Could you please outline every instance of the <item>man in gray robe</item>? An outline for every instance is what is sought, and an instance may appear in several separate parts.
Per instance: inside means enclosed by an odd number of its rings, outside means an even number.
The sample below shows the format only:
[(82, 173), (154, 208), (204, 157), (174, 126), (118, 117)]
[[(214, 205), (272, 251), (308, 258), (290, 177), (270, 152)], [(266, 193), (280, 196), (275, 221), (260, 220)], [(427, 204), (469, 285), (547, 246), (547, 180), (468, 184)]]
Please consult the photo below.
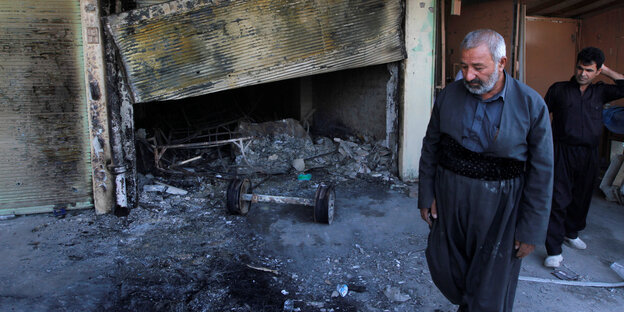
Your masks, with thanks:
[(493, 30), (477, 30), (468, 34), (462, 42), (461, 64), (463, 79), (450, 84), (437, 96), (423, 144), (419, 172), (419, 206), (422, 218), (431, 226), (426, 254), (433, 282), (452, 303), (459, 305), (459, 311), (511, 311), (522, 258), (531, 253), (535, 245), (544, 241), (549, 217), (553, 178), (553, 145), (548, 110), (541, 96), (529, 87), (513, 78), (503, 70), (507, 61), (504, 38)]

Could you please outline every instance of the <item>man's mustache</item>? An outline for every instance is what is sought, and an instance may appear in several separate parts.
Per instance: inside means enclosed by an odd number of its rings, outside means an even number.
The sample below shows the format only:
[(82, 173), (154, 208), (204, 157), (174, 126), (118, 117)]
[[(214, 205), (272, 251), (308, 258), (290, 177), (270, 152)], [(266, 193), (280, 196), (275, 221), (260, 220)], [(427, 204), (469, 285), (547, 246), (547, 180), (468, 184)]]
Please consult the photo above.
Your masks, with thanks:
[(481, 80), (477, 78), (474, 79), (469, 81), (468, 80), (464, 80), (467, 82), (465, 83), (472, 84), (481, 84), (479, 85), (483, 84)]

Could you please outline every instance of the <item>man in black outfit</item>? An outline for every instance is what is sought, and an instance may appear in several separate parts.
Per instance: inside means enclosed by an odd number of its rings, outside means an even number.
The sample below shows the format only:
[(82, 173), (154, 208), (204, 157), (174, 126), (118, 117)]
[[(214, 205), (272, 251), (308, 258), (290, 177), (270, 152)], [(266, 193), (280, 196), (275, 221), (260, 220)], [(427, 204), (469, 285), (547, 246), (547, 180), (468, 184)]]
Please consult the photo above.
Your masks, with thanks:
[[(586, 244), (578, 236), (579, 231), (585, 228), (587, 215), (599, 167), (598, 158), (598, 146), (602, 132), (602, 113), (604, 104), (624, 97), (624, 75), (616, 72), (604, 65), (605, 56), (601, 50), (593, 47), (584, 48), (578, 55), (574, 76), (570, 80), (553, 84), (544, 98), (550, 112), (554, 145), (554, 179), (552, 205), (546, 241), (547, 256), (544, 262), (545, 267), (559, 267), (563, 260), (562, 251), (562, 243), (577, 249), (586, 249)], [(615, 85), (599, 82), (591, 83), (600, 73), (615, 81)]]

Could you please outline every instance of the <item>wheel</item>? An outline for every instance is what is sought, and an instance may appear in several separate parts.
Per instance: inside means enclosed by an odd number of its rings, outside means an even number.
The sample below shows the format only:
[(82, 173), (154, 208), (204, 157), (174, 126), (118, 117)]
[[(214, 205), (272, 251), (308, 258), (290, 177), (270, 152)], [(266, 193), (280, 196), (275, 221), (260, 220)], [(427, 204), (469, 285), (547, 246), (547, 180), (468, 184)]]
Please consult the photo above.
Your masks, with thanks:
[(226, 202), (227, 209), (230, 213), (235, 214), (246, 215), (249, 211), (250, 206), (250, 202), (242, 200), (242, 195), (250, 192), (250, 181), (247, 179), (235, 179), (230, 182), (228, 187), (226, 196), (227, 204)]
[(314, 222), (331, 224), (333, 220), (334, 212), (335, 191), (334, 186), (330, 185), (329, 186), (321, 185), (317, 189), (315, 196), (314, 217)]

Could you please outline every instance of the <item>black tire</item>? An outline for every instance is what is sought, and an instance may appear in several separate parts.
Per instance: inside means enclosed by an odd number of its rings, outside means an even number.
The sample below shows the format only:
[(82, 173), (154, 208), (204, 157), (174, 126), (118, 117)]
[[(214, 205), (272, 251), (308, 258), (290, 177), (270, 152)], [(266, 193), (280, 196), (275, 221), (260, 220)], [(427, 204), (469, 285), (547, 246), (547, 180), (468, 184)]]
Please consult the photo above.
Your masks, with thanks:
[(314, 222), (321, 223), (331, 224), (333, 221), (334, 211), (335, 191), (334, 186), (330, 185), (331, 186), (320, 185), (317, 190), (315, 195), (314, 218)]
[(226, 204), (227, 209), (230, 213), (235, 214), (245, 215), (249, 212), (250, 202), (242, 200), (242, 195), (250, 191), (250, 183), (248, 179), (235, 179), (230, 182), (227, 190), (226, 199), (227, 203)]

